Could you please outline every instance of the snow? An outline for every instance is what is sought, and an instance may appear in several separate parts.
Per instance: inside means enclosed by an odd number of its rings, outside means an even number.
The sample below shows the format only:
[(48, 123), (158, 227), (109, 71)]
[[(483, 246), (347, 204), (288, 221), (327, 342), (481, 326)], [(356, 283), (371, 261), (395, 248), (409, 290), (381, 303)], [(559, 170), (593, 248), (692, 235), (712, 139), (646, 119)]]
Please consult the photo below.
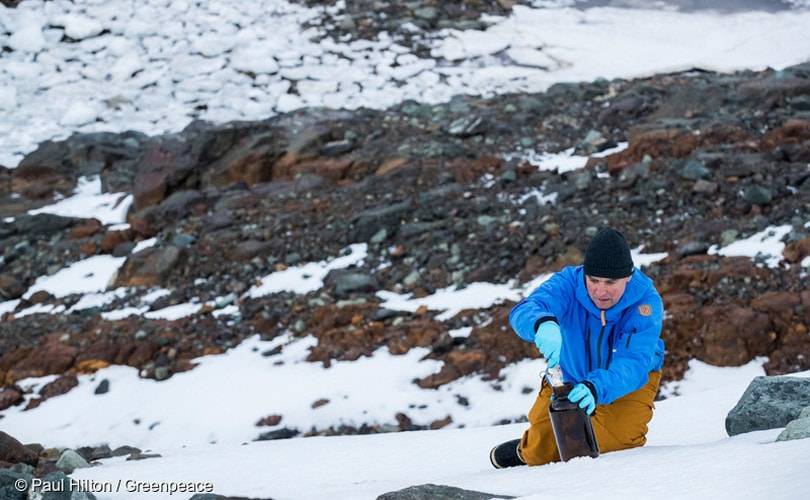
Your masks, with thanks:
[(147, 248), (155, 246), (157, 242), (157, 238), (153, 237), (139, 242), (133, 247), (132, 254), (137, 253)]
[(83, 101), (81, 102), (74, 102), (69, 106), (59, 121), (59, 124), (64, 127), (80, 126), (94, 122), (98, 117), (98, 109), (93, 105)]
[(648, 266), (651, 264), (664, 259), (668, 256), (668, 252), (647, 254), (642, 253), (644, 246), (642, 245), (634, 249), (631, 249), (631, 257), (635, 266), (639, 268)]
[(440, 310), (445, 311), (436, 318), (441, 321), (450, 319), (463, 309), (480, 309), (487, 308), (506, 300), (516, 301), (520, 299), (520, 291), (512, 288), (512, 283), (501, 285), (482, 282), (469, 283), (464, 289), (453, 286), (441, 289), (430, 295), (420, 298), (411, 298), (413, 294), (399, 294), (388, 291), (378, 291), (377, 296), (383, 300), (380, 306), (387, 309), (415, 312), (419, 307), (425, 306), (431, 310)]
[(558, 196), (558, 192), (546, 193), (540, 189), (533, 189), (528, 192), (517, 199), (516, 204), (522, 205), (526, 201), (533, 198), (535, 199), (538, 205), (551, 204), (555, 204)]
[(100, 22), (93, 18), (79, 15), (63, 15), (55, 18), (51, 24), (64, 27), (65, 35), (75, 40), (79, 40), (95, 36), (99, 34), (103, 31), (104, 27)]
[[(149, 134), (179, 131), (195, 118), (218, 122), (263, 118), (300, 107), (324, 105), (350, 109), (361, 107), (381, 108), (410, 99), (436, 104), (459, 94), (490, 96), (499, 93), (544, 91), (553, 83), (622, 77), (626, 78), (694, 68), (728, 71), (743, 69), (783, 68), (803, 61), (810, 52), (810, 11), (797, 9), (772, 12), (751, 11), (719, 14), (711, 11), (679, 12), (656, 7), (627, 9), (611, 7), (572, 9), (557, 1), (552, 8), (515, 7), (510, 17), (486, 17), (491, 26), (483, 31), (441, 30), (424, 42), (431, 46), (431, 57), (419, 57), (384, 34), (374, 40), (348, 42), (320, 41), (317, 29), (302, 29), (302, 24), (319, 16), (320, 10), (276, 0), (246, 0), (233, 9), (214, 1), (175, 6), (162, 0), (146, 0), (136, 5), (127, 0), (111, 0), (87, 7), (84, 2), (28, 0), (20, 7), (1, 11), (8, 49), (0, 66), (0, 87), (7, 90), (1, 104), (8, 118), (0, 124), (0, 164), (13, 167), (41, 141), (67, 138), (73, 132), (137, 130)], [(577, 168), (579, 159), (557, 165), (562, 170)], [(289, 93), (295, 81), (298, 93)]]
[(452, 286), (441, 289), (427, 296), (419, 298), (412, 298), (412, 294), (400, 294), (389, 291), (378, 291), (377, 296), (384, 301), (379, 306), (386, 309), (413, 312), (423, 306), (430, 310), (444, 311), (435, 318), (440, 321), (446, 321), (465, 309), (485, 309), (508, 300), (517, 302), (533, 290), (553, 274), (543, 274), (521, 287), (517, 287), (514, 280), (504, 284), (495, 284), (484, 282), (477, 282), (469, 284), (462, 288)]
[(120, 320), (128, 317), (132, 315), (140, 315), (147, 311), (148, 311), (148, 307), (137, 308), (135, 307), (125, 307), (127, 308), (119, 309), (115, 310), (101, 313), (101, 317), (106, 320), (113, 321)]
[(45, 21), (43, 17), (31, 12), (22, 12), (19, 17), (5, 16), (11, 17), (12, 25), (7, 27), (11, 28), (11, 35), (8, 39), (7, 44), (12, 50), (28, 53), (36, 53), (42, 51), (46, 44), (42, 31)]
[(35, 292), (43, 290), (58, 298), (64, 297), (71, 294), (97, 292), (105, 290), (109, 283), (125, 260), (125, 257), (114, 257), (107, 255), (98, 255), (74, 263), (60, 270), (51, 276), (41, 276), (22, 297), (26, 299), (30, 298)]
[(56, 306), (52, 304), (36, 304), (14, 314), (15, 319), (18, 319), (27, 316), (35, 314), (45, 314), (43, 313), (57, 314), (62, 312), (65, 310), (65, 306), (62, 305)]
[(367, 255), (367, 243), (349, 245), (349, 254), (328, 261), (312, 262), (297, 266), (289, 267), (284, 270), (272, 273), (260, 279), (260, 284), (252, 287), (244, 294), (252, 298), (258, 298), (269, 294), (287, 291), (304, 294), (320, 289), (323, 285), (323, 280), (331, 270), (347, 268), (364, 260)]
[(193, 302), (189, 302), (166, 307), (162, 309), (154, 311), (146, 312), (143, 316), (150, 319), (163, 319), (172, 321), (186, 317), (197, 313), (202, 308), (202, 304)]
[[(501, 418), (512, 418), (527, 411), (535, 397), (544, 360), (525, 360), (505, 368), (500, 390), (472, 375), (435, 390), (421, 390), (411, 380), (437, 369), (439, 361), (418, 361), (430, 350), (418, 348), (396, 357), (382, 350), (353, 362), (335, 362), (330, 370), (304, 360), (315, 338), (296, 339), (286, 335), (268, 342), (254, 337), (223, 354), (196, 358), (197, 367), (162, 382), (140, 379), (133, 368), (112, 365), (92, 375), (79, 375), (79, 386), (24, 413), (16, 406), (3, 412), (4, 430), (27, 443), (48, 436), (48, 446), (96, 443), (131, 444), (160, 453), (163, 457), (140, 461), (104, 459), (101, 466), (74, 471), (73, 478), (103, 481), (211, 481), (216, 493), (249, 497), (371, 499), (384, 492), (424, 483), (444, 484), (517, 497), (576, 499), (598, 490), (600, 498), (714, 498), (721, 497), (790, 499), (810, 485), (805, 471), (810, 464), (810, 439), (775, 443), (781, 428), (728, 437), (724, 428), (725, 415), (736, 403), (753, 377), (764, 374), (761, 358), (741, 367), (715, 367), (692, 360), (676, 397), (657, 402), (646, 447), (535, 468), (493, 470), (488, 460), (489, 449), (495, 444), (518, 437), (527, 424), (491, 425)], [(394, 415), (402, 410), (418, 424), (450, 415), (454, 422), (444, 430), (357, 436), (321, 437), (275, 441), (251, 441), (257, 434), (273, 427), (254, 427), (257, 420), (272, 413), (282, 415), (281, 426), (303, 429), (363, 421), (394, 423)], [(37, 390), (51, 379), (45, 377), (20, 381), (21, 387)], [(101, 378), (110, 381), (110, 392), (95, 396), (93, 392)], [(116, 494), (100, 494), (99, 499), (139, 497), (122, 489)], [(261, 353), (280, 345), (283, 352), (265, 358)], [(328, 403), (312, 410), (312, 401), (327, 397)], [(456, 394), (469, 399), (469, 407), (457, 404)], [(244, 390), (234, 390), (234, 380), (245, 381)], [(261, 397), (247, 389), (261, 386)], [(167, 493), (153, 498), (171, 498)], [(810, 372), (793, 375), (808, 377)]]
[(722, 248), (718, 248), (717, 245), (712, 245), (708, 251), (708, 255), (717, 255), (729, 257), (740, 256), (755, 258), (764, 258), (764, 262), (767, 266), (772, 268), (777, 267), (782, 258), (782, 253), (786, 245), (781, 241), (792, 229), (792, 225), (771, 226), (764, 230), (754, 234), (747, 238), (736, 241)]
[(591, 157), (598, 158), (603, 158), (613, 154), (616, 154), (623, 151), (628, 148), (629, 144), (628, 142), (620, 142), (615, 147), (606, 149), (602, 151), (592, 154)]
[(161, 288), (157, 288), (149, 292), (140, 298), (140, 302), (143, 304), (150, 304), (158, 299), (171, 294), (171, 291), (166, 289)]
[(533, 150), (515, 154), (505, 155), (505, 159), (510, 160), (514, 158), (525, 161), (543, 171), (556, 171), (560, 174), (583, 168), (586, 164), (588, 160), (587, 156), (573, 155), (574, 148), (570, 148), (560, 153), (538, 153)]
[(448, 333), (451, 337), (458, 338), (465, 338), (469, 336), (472, 331), (472, 327), (461, 327), (453, 330), (449, 330)]
[(85, 309), (97, 307), (102, 307), (112, 302), (117, 299), (125, 297), (129, 291), (125, 288), (121, 287), (112, 291), (104, 293), (94, 293), (86, 294), (67, 311), (69, 313)]
[(29, 211), (31, 215), (42, 213), (48, 213), (67, 217), (88, 218), (96, 218), (104, 225), (121, 223), (126, 219), (126, 215), (133, 201), (133, 196), (126, 193), (102, 193), (101, 181), (100, 176), (80, 177), (75, 192), (71, 197), (59, 201), (53, 204)]
[(0, 302), (0, 318), (6, 313), (10, 312), (16, 309), (20, 301), (19, 299), (7, 300), (9, 301)]
[(576, 155), (574, 153), (575, 148), (570, 148), (558, 153), (538, 152), (534, 150), (530, 150), (512, 153), (504, 155), (504, 159), (508, 161), (515, 159), (519, 161), (524, 161), (536, 167), (541, 171), (556, 171), (559, 175), (584, 168), (590, 158), (602, 158), (622, 151), (628, 147), (628, 143), (622, 142), (616, 146), (588, 156)]

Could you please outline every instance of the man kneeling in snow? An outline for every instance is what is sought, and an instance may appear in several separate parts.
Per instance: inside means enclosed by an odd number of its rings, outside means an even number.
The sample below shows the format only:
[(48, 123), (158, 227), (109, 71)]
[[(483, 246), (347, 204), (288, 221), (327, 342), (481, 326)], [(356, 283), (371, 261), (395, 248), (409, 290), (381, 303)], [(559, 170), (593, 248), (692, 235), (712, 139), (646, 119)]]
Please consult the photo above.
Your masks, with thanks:
[[(634, 267), (627, 241), (617, 230), (606, 228), (599, 232), (588, 245), (583, 266), (566, 267), (539, 286), (533, 293), (514, 307), (509, 316), (511, 326), (522, 339), (535, 343), (550, 367), (561, 366), (565, 381), (575, 384), (568, 397), (591, 415), (593, 428), (600, 451), (607, 452), (641, 446), (646, 442), (647, 424), (652, 418), (654, 403), (660, 380), (665, 347), (660, 337), (664, 312), (661, 299), (651, 279)], [(519, 438), (494, 447), (489, 457), (496, 468), (527, 464), (539, 465), (560, 460), (548, 411), (553, 388), (543, 379), (540, 392), (528, 415), (530, 427)]]

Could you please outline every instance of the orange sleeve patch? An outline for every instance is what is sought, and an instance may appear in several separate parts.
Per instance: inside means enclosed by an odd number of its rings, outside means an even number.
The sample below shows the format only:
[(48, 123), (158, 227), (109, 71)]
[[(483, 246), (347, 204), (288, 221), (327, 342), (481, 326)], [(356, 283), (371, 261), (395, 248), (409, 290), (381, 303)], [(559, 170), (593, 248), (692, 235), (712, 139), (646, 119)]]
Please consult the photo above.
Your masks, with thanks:
[(647, 304), (643, 304), (638, 306), (638, 310), (641, 315), (647, 317), (652, 315), (652, 309), (651, 305)]

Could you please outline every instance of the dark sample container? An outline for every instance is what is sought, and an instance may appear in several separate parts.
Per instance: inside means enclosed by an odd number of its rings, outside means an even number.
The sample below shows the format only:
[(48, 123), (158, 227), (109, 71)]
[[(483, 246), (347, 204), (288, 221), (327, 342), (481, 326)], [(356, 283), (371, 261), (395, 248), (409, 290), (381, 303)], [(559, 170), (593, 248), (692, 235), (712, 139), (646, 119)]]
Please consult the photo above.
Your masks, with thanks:
[(588, 456), (595, 458), (599, 456), (599, 451), (592, 425), (591, 420), (586, 411), (568, 399), (568, 394), (573, 387), (571, 383), (566, 383), (561, 386), (553, 387), (554, 394), (551, 399), (549, 413), (557, 445), (558, 451), (562, 461), (567, 461), (573, 457)]

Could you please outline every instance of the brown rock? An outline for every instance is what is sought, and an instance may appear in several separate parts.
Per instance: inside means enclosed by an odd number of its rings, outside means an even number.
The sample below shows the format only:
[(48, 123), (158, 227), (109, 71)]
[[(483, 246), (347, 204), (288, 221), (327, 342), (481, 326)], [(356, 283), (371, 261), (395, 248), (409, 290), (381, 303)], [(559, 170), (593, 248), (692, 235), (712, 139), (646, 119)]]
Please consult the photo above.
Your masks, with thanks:
[(452, 423), (452, 417), (448, 415), (446, 418), (440, 420), (436, 420), (432, 422), (431, 421), (430, 428), (432, 430), (437, 430), (443, 428)]
[(425, 389), (435, 389), (462, 376), (462, 375), (455, 367), (445, 364), (438, 373), (424, 377), (416, 382), (419, 387)]
[(92, 218), (90, 219), (85, 219), (81, 222), (71, 228), (69, 232), (69, 238), (74, 239), (78, 239), (90, 237), (98, 233), (103, 228), (101, 223), (98, 219)]
[(753, 139), (744, 129), (731, 125), (717, 125), (707, 130), (701, 130), (699, 135), (690, 130), (670, 128), (652, 128), (636, 127), (631, 129), (629, 135), (629, 147), (623, 151), (606, 157), (609, 173), (617, 173), (626, 167), (640, 161), (647, 155), (654, 159), (665, 157), (684, 158), (698, 148), (719, 144), (728, 144), (749, 142)]
[(146, 151), (136, 167), (136, 172), (133, 184), (134, 209), (138, 211), (161, 202), (170, 192), (175, 185), (181, 184), (194, 168), (195, 161), (190, 155), (190, 144), (178, 138), (153, 143)]
[(28, 298), (28, 302), (32, 304), (39, 304), (47, 302), (54, 298), (48, 291), (41, 290), (34, 293)]
[(746, 363), (758, 355), (767, 355), (773, 347), (774, 337), (770, 333), (773, 328), (767, 314), (754, 311), (746, 307), (733, 306), (729, 307), (713, 306), (707, 306), (700, 310), (700, 322), (702, 329), (703, 353), (699, 356), (703, 361), (720, 366), (739, 366)]
[(783, 252), (784, 259), (788, 262), (793, 263), (801, 262), (804, 258), (810, 255), (810, 237), (807, 237), (801, 240), (792, 242), (787, 245), (786, 246)]
[(214, 185), (226, 186), (240, 181), (252, 186), (260, 183), (272, 181), (274, 175), (273, 166), (279, 158), (278, 146), (274, 142), (274, 135), (269, 133), (242, 138), (239, 144), (212, 165), (210, 169), (209, 179)]
[(762, 151), (770, 150), (778, 146), (786, 144), (793, 144), (800, 143), (806, 140), (810, 139), (810, 121), (799, 119), (789, 119), (785, 124), (769, 132), (762, 138), (761, 147)]
[(413, 425), (412, 420), (405, 414), (400, 412), (395, 414), (395, 419), (397, 420), (398, 426), (401, 431), (407, 431), (413, 429)]
[(30, 199), (44, 199), (52, 197), (56, 192), (65, 195), (69, 195), (75, 187), (75, 179), (70, 175), (54, 167), (40, 164), (25, 164), (25, 159), (12, 173), (11, 185), (12, 191)]
[(345, 178), (349, 170), (353, 163), (353, 160), (348, 158), (339, 159), (333, 158), (317, 158), (298, 163), (289, 169), (289, 175), (293, 177), (303, 174), (312, 174), (334, 181), (338, 181)]
[(494, 156), (482, 156), (475, 159), (460, 158), (451, 160), (447, 162), (447, 166), (453, 173), (457, 182), (464, 184), (468, 184), (473, 182), (488, 172), (494, 174), (499, 171), (503, 163), (502, 159)]
[(76, 363), (75, 368), (76, 372), (86, 374), (90, 373), (94, 373), (99, 370), (110, 366), (110, 363), (104, 360), (94, 359), (86, 359)]
[(159, 219), (159, 212), (158, 208), (154, 206), (149, 206), (129, 216), (129, 222), (132, 230), (135, 234), (144, 238), (150, 238), (156, 235), (160, 230), (162, 223)]
[(375, 176), (382, 176), (395, 171), (408, 164), (409, 160), (405, 158), (393, 158), (387, 160), (383, 162), (375, 172)]
[(754, 309), (765, 312), (779, 312), (787, 310), (791, 310), (800, 303), (800, 297), (797, 293), (772, 291), (774, 292), (767, 292), (759, 296), (752, 300), (751, 305)]
[(80, 250), (83, 255), (93, 255), (97, 252), (98, 248), (97, 244), (91, 241), (83, 243), (80, 247)]
[(130, 256), (126, 261), (115, 280), (115, 286), (152, 286), (160, 284), (180, 260), (183, 255), (182, 250), (173, 246), (161, 247), (163, 248), (153, 247), (147, 248)]
[(329, 403), (331, 401), (328, 399), (322, 398), (315, 401), (311, 404), (311, 408), (314, 409), (318, 408), (325, 405)]
[(139, 344), (129, 357), (126, 364), (136, 367), (143, 367), (147, 362), (151, 360), (159, 348), (151, 343), (146, 342)]
[(24, 463), (34, 466), (38, 463), (38, 455), (21, 444), (17, 439), (0, 430), (0, 460), (14, 464), (19, 463)]
[(5, 410), (12, 406), (18, 405), (24, 401), (22, 390), (17, 386), (11, 386), (0, 390), (0, 411)]
[(10, 300), (20, 298), (25, 291), (24, 285), (13, 276), (9, 274), (0, 274), (0, 297), (6, 300)]
[(282, 415), (270, 415), (265, 417), (264, 417), (257, 422), (255, 426), (274, 426), (279, 425), (282, 420)]
[(78, 385), (78, 381), (76, 375), (66, 375), (44, 385), (39, 392), (39, 394), (43, 400), (66, 393)]
[(61, 374), (67, 371), (73, 363), (78, 351), (76, 348), (57, 342), (50, 342), (36, 349), (31, 350), (27, 356), (18, 362), (8, 370), (6, 377), (6, 383), (12, 382), (29, 377), (39, 377), (51, 374)]
[(28, 411), (37, 408), (44, 400), (44, 399), (40, 397), (35, 397), (37, 398), (31, 398), (28, 402), (23, 410), (24, 411)]
[(105, 253), (110, 253), (121, 243), (132, 241), (134, 237), (133, 231), (129, 229), (124, 230), (112, 230), (107, 232), (104, 236), (100, 244), (101, 250)]
[(458, 350), (449, 352), (446, 358), (446, 363), (448, 363), (455, 367), (463, 376), (474, 372), (482, 368), (486, 360), (486, 354), (480, 350), (467, 350), (461, 351)]

